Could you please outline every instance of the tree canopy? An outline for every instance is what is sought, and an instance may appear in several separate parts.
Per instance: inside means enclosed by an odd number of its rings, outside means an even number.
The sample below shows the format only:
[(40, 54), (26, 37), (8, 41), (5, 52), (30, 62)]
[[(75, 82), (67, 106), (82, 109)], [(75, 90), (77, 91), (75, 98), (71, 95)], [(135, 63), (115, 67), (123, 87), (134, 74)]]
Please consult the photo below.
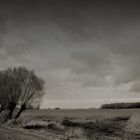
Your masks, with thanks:
[(8, 68), (7, 70), (0, 71), (0, 99), (1, 111), (8, 109), (9, 111), (9, 118), (11, 118), (13, 114), (13, 112), (17, 105), (20, 106), (20, 107), (19, 111), (15, 117), (18, 118), (23, 110), (36, 99), (41, 98), (44, 93), (44, 88), (45, 82), (35, 74), (33, 70), (29, 70), (25, 67), (16, 67), (12, 68)]

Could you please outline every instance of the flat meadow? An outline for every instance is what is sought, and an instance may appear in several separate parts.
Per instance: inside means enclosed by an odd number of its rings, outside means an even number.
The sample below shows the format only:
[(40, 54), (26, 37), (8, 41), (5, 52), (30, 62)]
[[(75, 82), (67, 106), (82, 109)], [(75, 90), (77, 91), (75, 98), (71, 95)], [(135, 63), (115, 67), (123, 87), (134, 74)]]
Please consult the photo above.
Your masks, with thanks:
[(30, 109), (23, 112), (23, 113), (20, 118), (39, 118), (43, 119), (43, 118), (60, 119), (67, 118), (83, 120), (102, 120), (109, 119), (117, 117), (126, 116), (130, 116), (128, 117), (134, 116), (140, 114), (140, 109), (39, 109), (41, 110), (34, 109)]
[(131, 140), (140, 139), (140, 109), (41, 109), (39, 110), (35, 109), (29, 109), (25, 111), (24, 111), (19, 119), (10, 121), (6, 125), (10, 128), (29, 134), (32, 134), (40, 137), (41, 138), (48, 140), (103, 140)]

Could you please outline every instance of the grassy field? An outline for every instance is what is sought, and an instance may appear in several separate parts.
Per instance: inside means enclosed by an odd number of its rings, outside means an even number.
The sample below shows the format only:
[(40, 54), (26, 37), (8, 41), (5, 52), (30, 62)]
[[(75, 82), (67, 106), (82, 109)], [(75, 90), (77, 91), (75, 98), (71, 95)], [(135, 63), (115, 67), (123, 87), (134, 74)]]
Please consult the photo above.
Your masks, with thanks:
[[(66, 110), (60, 109), (62, 110), (51, 110), (47, 109), (49, 110), (28, 110), (24, 112), (18, 120), (9, 121), (6, 125), (4, 126), (9, 128), (9, 130), (15, 131), (26, 134), (26, 138), (28, 135), (36, 137), (40, 137), (41, 140), (45, 139), (48, 140), (103, 140), (135, 140), (140, 139), (140, 110), (138, 109), (125, 109), (117, 110), (119, 109), (114, 110), (108, 109), (88, 109)], [(36, 138), (30, 138), (29, 139), (33, 140)]]

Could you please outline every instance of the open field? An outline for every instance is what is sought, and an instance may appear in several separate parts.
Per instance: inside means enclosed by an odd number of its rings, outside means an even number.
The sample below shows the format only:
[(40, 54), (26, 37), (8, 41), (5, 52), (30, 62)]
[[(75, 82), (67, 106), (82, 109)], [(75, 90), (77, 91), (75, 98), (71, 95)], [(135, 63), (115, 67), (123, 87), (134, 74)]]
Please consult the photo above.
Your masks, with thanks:
[[(85, 110), (80, 109), (74, 110), (51, 110), (47, 109), (49, 110), (28, 110), (24, 112), (18, 120), (15, 121), (13, 120), (4, 125), (9, 128), (8, 133), (12, 133), (12, 137), (14, 137), (14, 133), (15, 131), (15, 136), (22, 135), (22, 139), (20, 140), (25, 140), (27, 139), (34, 140), (37, 138), (40, 140), (46, 139), (47, 140), (102, 140), (135, 140), (140, 139), (140, 110), (138, 109), (125, 109), (120, 110), (116, 109), (117, 110), (103, 109), (89, 109)], [(9, 140), (8, 138), (4, 140)], [(3, 131), (0, 134), (2, 135), (4, 134), (1, 134)]]

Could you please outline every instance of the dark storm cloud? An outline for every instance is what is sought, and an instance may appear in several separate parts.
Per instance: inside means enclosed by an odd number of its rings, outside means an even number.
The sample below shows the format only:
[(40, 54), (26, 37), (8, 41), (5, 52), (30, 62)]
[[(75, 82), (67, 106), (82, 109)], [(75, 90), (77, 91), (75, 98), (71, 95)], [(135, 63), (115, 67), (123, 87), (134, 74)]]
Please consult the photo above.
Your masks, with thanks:
[(4, 6), (6, 5), (2, 4), (0, 6), (1, 11), (0, 9), (0, 49), (2, 46), (3, 39), (2, 41), (4, 35), (9, 31), (9, 30), (6, 25), (6, 24), (8, 17), (7, 12), (5, 12)]
[[(35, 69), (39, 75), (47, 81), (48, 97), (53, 98), (72, 98), (75, 94), (78, 99), (80, 95), (84, 100), (84, 95), (89, 93), (91, 98), (103, 97), (103, 94), (98, 94), (105, 91), (104, 96), (111, 98), (114, 91), (112, 88), (117, 87), (121, 89), (121, 92), (117, 88), (117, 93), (116, 97), (122, 97), (121, 93), (125, 90), (127, 96), (129, 91), (130, 92), (138, 91), (137, 84), (140, 80), (140, 67), (139, 63), (140, 59), (140, 16), (139, 1), (135, 0), (113, 1), (109, 0), (105, 1), (97, 0), (96, 1), (90, 0), (89, 1), (83, 0), (79, 1), (71, 0), (64, 0), (56, 1), (58, 0), (38, 1), (36, 0), (32, 1), (22, 0), (16, 1), (6, 1), (0, 2), (0, 64), (1, 68), (5, 68), (16, 65), (26, 65), (27, 67)], [(105, 87), (109, 88), (106, 92)]]

